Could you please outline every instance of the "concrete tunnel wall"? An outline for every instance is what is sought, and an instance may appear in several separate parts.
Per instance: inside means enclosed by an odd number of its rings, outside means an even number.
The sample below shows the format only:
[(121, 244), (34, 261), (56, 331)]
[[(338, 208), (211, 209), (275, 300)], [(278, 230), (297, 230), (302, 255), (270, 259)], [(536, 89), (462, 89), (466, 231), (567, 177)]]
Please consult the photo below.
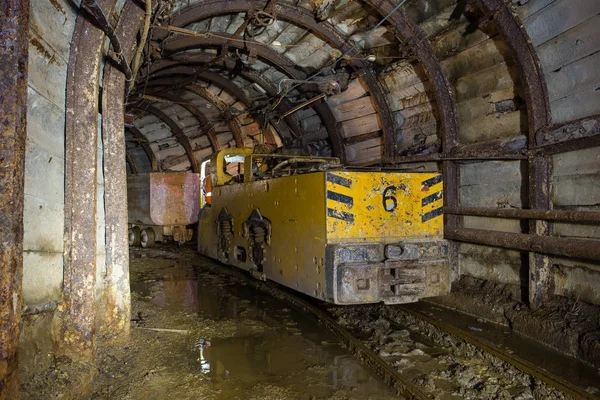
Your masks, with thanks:
[[(30, 6), (30, 31), (28, 99), (24, 213), (24, 246), (23, 303), (25, 312), (36, 312), (55, 308), (61, 296), (63, 280), (64, 236), (65, 158), (65, 100), (68, 64), (74, 27), (79, 10), (79, 2), (60, 0), (50, 2), (37, 0), (32, 0)], [(103, 278), (106, 271), (105, 264), (106, 255), (105, 238), (103, 159), (101, 129), (101, 114), (98, 118), (97, 167), (96, 281), (96, 295), (99, 300), (104, 289)]]
[[(78, 11), (73, 2), (65, 0), (46, 1), (31, 0), (31, 11), (24, 227), (24, 305), (27, 311), (53, 309), (61, 294), (63, 270), (65, 127), (65, 97), (67, 70), (73, 30)], [(429, 9), (427, 13), (414, 13), (451, 81), (456, 98), (461, 142), (477, 143), (492, 139), (516, 140), (526, 134), (527, 116), (521, 93), (522, 87), (511, 55), (495, 29), (489, 27), (468, 31), (469, 21), (463, 18), (449, 24), (448, 17), (457, 5), (452, 1), (423, 1), (412, 3)], [(600, 3), (594, 0), (532, 0), (528, 2), (513, 2), (517, 13), (530, 36), (543, 68), (554, 122), (566, 122), (599, 115), (600, 105), (596, 67), (598, 63)], [(432, 83), (422, 77), (419, 65), (397, 62), (384, 67), (378, 75), (397, 123), (397, 139), (406, 153), (439, 143), (438, 106), (432, 96)], [(373, 101), (357, 79), (351, 83), (348, 90), (327, 100), (343, 132), (348, 163), (358, 165), (378, 164), (382, 156), (382, 137), (376, 134), (381, 128)], [(523, 201), (526, 182), (522, 160), (466, 163), (460, 165), (460, 195), (464, 206), (484, 206), (504, 208), (528, 207)], [(554, 156), (552, 203), (555, 208), (598, 210), (600, 195), (600, 148), (595, 147)], [(459, 244), (459, 267), (454, 279), (464, 275), (511, 285), (520, 285), (523, 266), (521, 252), (469, 244)], [(600, 264), (552, 257), (556, 294), (600, 304)], [(103, 207), (102, 151), (100, 139), (98, 145), (97, 292), (102, 293), (102, 276), (105, 264)], [(308, 108), (296, 115), (306, 136), (301, 144), (314, 151), (328, 137), (321, 120)], [(464, 226), (521, 233), (519, 221), (464, 216)], [(600, 238), (600, 231), (594, 226), (555, 223), (553, 235)], [(136, 119), (136, 126), (145, 134), (151, 134), (147, 124), (157, 121)], [(187, 170), (184, 160), (170, 158), (165, 165)], [(591, 118), (581, 130), (598, 130), (598, 120)], [(170, 115), (182, 119), (191, 117), (173, 106)], [(233, 146), (230, 136), (223, 130), (221, 145)], [(198, 148), (199, 155), (210, 154), (205, 140)], [(436, 163), (421, 163), (428, 169), (440, 170)], [(145, 155), (136, 146), (137, 159)], [(171, 135), (169, 128), (163, 125), (160, 129)]]

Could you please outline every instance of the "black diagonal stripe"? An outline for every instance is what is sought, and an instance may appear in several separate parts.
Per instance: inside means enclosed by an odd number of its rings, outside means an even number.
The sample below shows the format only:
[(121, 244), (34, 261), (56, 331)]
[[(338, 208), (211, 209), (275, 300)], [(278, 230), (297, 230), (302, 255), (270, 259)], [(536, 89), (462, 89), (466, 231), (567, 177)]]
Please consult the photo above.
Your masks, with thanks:
[(422, 185), (426, 186), (431, 187), (441, 182), (442, 182), (442, 176), (441, 174), (429, 179), (422, 182)]
[(327, 173), (327, 181), (336, 184), (350, 188), (352, 184), (352, 180), (330, 173)]
[(328, 211), (328, 216), (331, 217), (338, 219), (343, 220), (349, 223), (354, 223), (354, 216), (353, 214), (328, 208), (327, 213)]
[(443, 196), (443, 192), (441, 191), (439, 191), (422, 199), (422, 207), (426, 207), (425, 206), (434, 202), (441, 199)]
[(353, 206), (353, 198), (349, 196), (335, 192), (329, 191), (327, 191), (327, 197), (328, 199), (344, 203), (351, 207)]
[(423, 214), (422, 218), (422, 222), (426, 222), (434, 218), (442, 215), (443, 213), (443, 207), (440, 207), (424, 214)]

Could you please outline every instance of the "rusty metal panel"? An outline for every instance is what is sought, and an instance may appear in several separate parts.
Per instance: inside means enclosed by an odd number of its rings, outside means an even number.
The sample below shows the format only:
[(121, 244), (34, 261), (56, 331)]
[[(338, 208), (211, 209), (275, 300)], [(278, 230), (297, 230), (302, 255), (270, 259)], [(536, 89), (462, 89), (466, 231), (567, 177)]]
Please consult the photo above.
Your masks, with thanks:
[(128, 177), (128, 200), (129, 222), (148, 225), (183, 225), (192, 224), (198, 221), (200, 184), (198, 173), (147, 173)]

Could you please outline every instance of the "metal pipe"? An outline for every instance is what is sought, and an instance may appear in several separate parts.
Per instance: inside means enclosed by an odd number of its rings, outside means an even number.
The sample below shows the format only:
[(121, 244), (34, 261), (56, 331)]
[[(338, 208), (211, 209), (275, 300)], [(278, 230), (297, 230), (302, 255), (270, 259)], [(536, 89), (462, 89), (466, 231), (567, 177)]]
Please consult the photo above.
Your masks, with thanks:
[(326, 97), (326, 93), (323, 93), (306, 101), (294, 107), (288, 111), (283, 114), (278, 120), (279, 123), (282, 120), (286, 117), (298, 111), (308, 105), (325, 97)]
[(445, 214), (471, 216), (516, 219), (534, 219), (554, 221), (561, 221), (581, 223), (600, 223), (600, 212), (590, 211), (568, 210), (544, 210), (504, 208), (486, 208), (464, 207), (448, 207), (443, 209)]
[(557, 256), (568, 257), (597, 261), (600, 260), (600, 240), (535, 235), (531, 234), (514, 233), (465, 228), (460, 228), (453, 230), (449, 230), (445, 232), (445, 238), (451, 240), (462, 242), (491, 246)]
[(114, 50), (114, 52), (120, 66), (125, 74), (127, 81), (132, 80), (132, 72), (123, 54), (120, 42), (107, 18), (98, 4), (96, 0), (83, 0), (84, 3), (96, 22), (102, 30), (109, 38)]

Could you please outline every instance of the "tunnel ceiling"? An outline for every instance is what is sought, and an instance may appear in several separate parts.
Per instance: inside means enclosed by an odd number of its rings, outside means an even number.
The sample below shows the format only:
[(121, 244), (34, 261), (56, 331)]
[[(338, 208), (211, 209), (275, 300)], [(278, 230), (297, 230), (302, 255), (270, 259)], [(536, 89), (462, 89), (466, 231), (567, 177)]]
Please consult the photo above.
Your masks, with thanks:
[[(403, 156), (435, 154), (461, 144), (474, 146), (481, 142), (508, 141), (512, 147), (525, 143), (526, 136), (536, 129), (532, 124), (543, 124), (548, 112), (543, 95), (535, 110), (540, 116), (527, 119), (534, 109), (523, 100), (535, 91), (539, 73), (533, 61), (514, 60), (512, 55), (531, 48), (509, 8), (489, 10), (492, 0), (481, 0), (469, 3), (452, 0), (410, 0), (401, 2), (336, 0), (308, 1), (191, 0), (159, 4), (154, 15), (142, 66), (128, 100), (128, 112), (134, 115), (134, 127), (127, 129), (129, 170), (134, 173), (155, 170), (197, 170), (200, 161), (219, 149), (240, 146), (300, 147), (311, 154), (339, 156), (348, 165), (374, 165), (401, 161)], [(297, 106), (322, 94), (318, 82), (337, 81), (342, 92), (328, 95), (288, 115)], [(285, 79), (310, 81), (286, 85)], [(523, 88), (520, 76), (530, 76)]]

